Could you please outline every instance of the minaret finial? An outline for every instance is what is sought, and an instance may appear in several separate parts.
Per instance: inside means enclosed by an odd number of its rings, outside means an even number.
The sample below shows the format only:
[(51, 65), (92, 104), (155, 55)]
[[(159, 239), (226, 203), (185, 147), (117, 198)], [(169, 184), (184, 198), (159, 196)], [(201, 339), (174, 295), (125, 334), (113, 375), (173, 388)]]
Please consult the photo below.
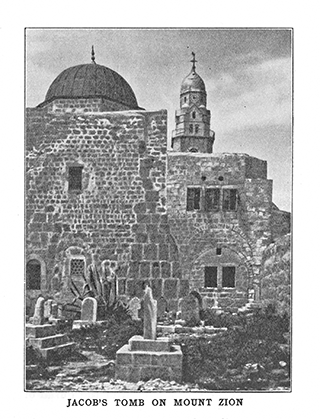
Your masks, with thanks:
[(91, 57), (92, 63), (95, 63), (95, 55), (94, 46), (92, 45)]
[(191, 53), (193, 57), (191, 61), (193, 63), (192, 67), (192, 71), (195, 72), (196, 67), (195, 63), (198, 61), (195, 59), (195, 53), (193, 52)]

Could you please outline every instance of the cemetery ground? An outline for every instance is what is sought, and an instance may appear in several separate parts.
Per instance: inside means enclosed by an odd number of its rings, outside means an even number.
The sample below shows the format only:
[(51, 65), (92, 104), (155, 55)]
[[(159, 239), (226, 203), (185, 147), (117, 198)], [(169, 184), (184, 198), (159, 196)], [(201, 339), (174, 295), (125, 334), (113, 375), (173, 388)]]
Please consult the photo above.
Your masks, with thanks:
[(142, 335), (143, 325), (141, 320), (133, 320), (129, 315), (116, 313), (99, 324), (93, 324), (77, 330), (72, 330), (72, 321), (59, 326), (62, 333), (67, 333), (71, 341), (76, 342), (76, 347), (67, 359), (53, 359), (49, 362), (45, 361), (27, 341), (26, 350), (26, 391), (148, 391), (152, 390), (159, 391), (284, 391), (290, 390), (290, 322), (288, 316), (278, 314), (270, 307), (264, 310), (260, 309), (250, 313), (233, 314), (229, 313), (218, 314), (208, 311), (201, 311), (201, 323), (224, 329), (219, 333), (208, 334), (203, 327), (191, 320), (184, 327), (176, 328), (175, 333), (171, 335), (173, 342), (180, 345), (183, 353), (183, 375), (180, 383), (163, 381), (159, 378), (145, 382), (131, 383), (114, 379), (116, 353), (133, 335)]

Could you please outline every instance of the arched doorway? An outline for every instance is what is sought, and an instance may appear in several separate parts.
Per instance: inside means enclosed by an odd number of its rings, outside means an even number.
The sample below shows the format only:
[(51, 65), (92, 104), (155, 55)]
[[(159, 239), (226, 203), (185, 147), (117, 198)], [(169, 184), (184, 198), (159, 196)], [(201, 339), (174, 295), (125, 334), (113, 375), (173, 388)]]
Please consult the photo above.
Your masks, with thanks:
[(35, 259), (32, 259), (28, 261), (26, 269), (26, 289), (29, 290), (40, 290), (41, 288), (41, 265), (39, 261)]

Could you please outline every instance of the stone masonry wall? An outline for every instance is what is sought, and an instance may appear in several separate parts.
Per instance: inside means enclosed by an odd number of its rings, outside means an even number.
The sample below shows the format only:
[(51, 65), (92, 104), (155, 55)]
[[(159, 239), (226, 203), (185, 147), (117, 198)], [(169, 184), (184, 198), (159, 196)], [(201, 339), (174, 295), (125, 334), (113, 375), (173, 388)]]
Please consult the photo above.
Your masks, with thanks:
[[(124, 298), (142, 294), (142, 281), (149, 280), (157, 298), (163, 294), (169, 302), (169, 307), (175, 308), (181, 294), (179, 281), (181, 274), (177, 247), (171, 234), (166, 211), (166, 142), (167, 120), (166, 111), (152, 112), (134, 111), (106, 113), (53, 113), (45, 109), (29, 109), (27, 113), (27, 200), (26, 204), (27, 254), (43, 262), (45, 274), (41, 284), (41, 292), (45, 295), (53, 295), (62, 302), (72, 301), (73, 297), (70, 291), (70, 260), (75, 257), (83, 259), (86, 271), (93, 262), (102, 273), (110, 268), (116, 272), (118, 294)], [(68, 167), (73, 164), (83, 165), (83, 187), (81, 193), (68, 191)], [(77, 278), (79, 287), (83, 286), (83, 279)]]
[(291, 234), (286, 235), (278, 238), (265, 249), (262, 260), (262, 267), (260, 275), (261, 285), (261, 298), (262, 304), (265, 308), (270, 304), (274, 306), (276, 310), (279, 314), (286, 314), (290, 315), (291, 307)]
[[(171, 231), (175, 238), (179, 250), (182, 273), (181, 283), (186, 282), (192, 284), (195, 273), (194, 269), (208, 252), (214, 254), (217, 248), (221, 248), (236, 255), (242, 268), (241, 279), (236, 286), (236, 291), (254, 287), (258, 292), (258, 274), (260, 269), (262, 252), (271, 241), (271, 229), (270, 225), (272, 197), (272, 181), (266, 179), (266, 162), (256, 159), (244, 154), (215, 154), (211, 155), (187, 153), (179, 153), (171, 152), (168, 157), (168, 170), (167, 191), (168, 213)], [(229, 211), (207, 212), (202, 210), (186, 211), (186, 195), (188, 186), (199, 187), (205, 189), (206, 187), (231, 188), (238, 190), (237, 211)]]
[(103, 98), (96, 97), (94, 98), (65, 98), (55, 99), (49, 102), (45, 102), (37, 107), (40, 109), (45, 109), (50, 112), (66, 112), (79, 113), (102, 112), (109, 112), (129, 110), (128, 106), (118, 103), (114, 101)]

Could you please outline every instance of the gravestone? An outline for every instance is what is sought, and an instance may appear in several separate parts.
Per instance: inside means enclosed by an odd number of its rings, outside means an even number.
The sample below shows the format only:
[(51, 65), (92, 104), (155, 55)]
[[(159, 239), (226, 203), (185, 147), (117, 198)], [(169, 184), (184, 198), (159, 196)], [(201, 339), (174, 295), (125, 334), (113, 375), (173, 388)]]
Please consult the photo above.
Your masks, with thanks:
[(37, 300), (35, 307), (34, 315), (31, 320), (31, 323), (34, 325), (40, 325), (44, 324), (44, 306), (45, 300), (44, 298), (40, 296)]
[(192, 321), (193, 322), (199, 322), (200, 320), (200, 316), (199, 301), (194, 295), (190, 294), (189, 295), (179, 300), (178, 310), (181, 312), (181, 320), (185, 321), (186, 322)]
[(157, 313), (157, 301), (153, 299), (151, 287), (146, 286), (144, 296), (144, 332), (143, 337), (144, 339), (155, 340), (156, 338)]
[(88, 297), (83, 300), (81, 310), (81, 321), (94, 322), (96, 322), (97, 318), (97, 300), (92, 297)]
[(167, 303), (166, 299), (162, 296), (157, 300), (157, 317), (158, 319), (162, 319), (167, 311)]
[(139, 298), (137, 297), (133, 297), (130, 301), (128, 305), (130, 314), (132, 318), (132, 320), (139, 320), (139, 311), (141, 308), (141, 302)]
[(45, 301), (44, 306), (44, 317), (45, 319), (49, 319), (52, 315), (52, 306), (53, 300), (51, 299), (47, 299), (49, 300)]
[(52, 302), (51, 311), (51, 317), (54, 318), (58, 318), (58, 304), (56, 302)]

